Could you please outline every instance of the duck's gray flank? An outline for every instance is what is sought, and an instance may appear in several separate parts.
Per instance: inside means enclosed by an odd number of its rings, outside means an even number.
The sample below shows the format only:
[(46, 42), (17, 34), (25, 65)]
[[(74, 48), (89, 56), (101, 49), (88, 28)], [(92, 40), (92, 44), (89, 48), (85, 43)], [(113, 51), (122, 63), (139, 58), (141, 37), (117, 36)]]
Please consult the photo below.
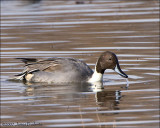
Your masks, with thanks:
[(28, 61), (27, 62), (28, 58), (21, 58), (24, 63), (24, 59), (26, 64), (25, 67), (25, 68), (22, 74), (18, 74), (20, 75), (18, 76), (23, 75), (23, 79), (25, 80), (29, 74), (31, 74), (33, 75), (29, 81), (38, 82), (71, 82), (84, 81), (88, 80), (86, 79), (93, 74), (93, 71), (83, 62), (79, 60), (72, 58), (51, 58), (43, 60), (37, 60), (36, 62), (30, 63), (30, 60)]

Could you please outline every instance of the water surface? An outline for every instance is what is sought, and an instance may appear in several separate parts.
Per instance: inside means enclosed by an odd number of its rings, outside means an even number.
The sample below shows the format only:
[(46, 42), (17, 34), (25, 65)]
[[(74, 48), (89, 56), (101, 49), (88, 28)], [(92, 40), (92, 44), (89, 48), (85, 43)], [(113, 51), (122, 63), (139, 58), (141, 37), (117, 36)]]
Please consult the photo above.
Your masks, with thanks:
[[(159, 8), (157, 0), (147, 0), (139, 1), (127, 0), (123, 1), (119, 0), (109, 1), (94, 0), (86, 1), (82, 4), (78, 4), (74, 1), (50, 1), (42, 0), (37, 3), (17, 0), (12, 2), (6, 1), (1, 1), (2, 6), (1, 17), (1, 126), (6, 128), (9, 122), (11, 127), (24, 126), (28, 127), (27, 122), (30, 127), (44, 128), (51, 127), (85, 127), (130, 128), (159, 128), (159, 37), (159, 31), (158, 26), (159, 16)], [(105, 72), (103, 85), (76, 84), (56, 85), (44, 85), (38, 84), (32, 85), (19, 82), (7, 81), (8, 78), (22, 71), (23, 65), (19, 60), (13, 59), (19, 57), (41, 58), (56, 57), (74, 57), (84, 61), (93, 69), (97, 59), (102, 52), (108, 50), (116, 53), (119, 59), (121, 67), (125, 73), (129, 75), (129, 86), (126, 90), (127, 81), (112, 70), (108, 70)]]

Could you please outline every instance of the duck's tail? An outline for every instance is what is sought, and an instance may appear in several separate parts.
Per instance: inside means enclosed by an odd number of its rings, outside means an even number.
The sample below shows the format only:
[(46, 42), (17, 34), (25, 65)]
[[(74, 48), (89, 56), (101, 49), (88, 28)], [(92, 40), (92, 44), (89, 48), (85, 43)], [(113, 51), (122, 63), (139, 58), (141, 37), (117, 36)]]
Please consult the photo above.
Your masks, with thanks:
[(15, 59), (19, 59), (26, 64), (33, 62), (36, 62), (38, 60), (34, 58), (17, 58)]
[(31, 74), (40, 70), (36, 69), (33, 69), (35, 70), (27, 71), (25, 69), (25, 71), (19, 74), (15, 75), (13, 75), (15, 76), (11, 78), (8, 80), (21, 81), (27, 81), (26, 77)]
[(27, 73), (28, 72), (24, 72), (19, 74), (12, 76), (14, 77), (9, 78), (9, 80), (14, 81), (21, 81), (25, 80), (25, 76)]

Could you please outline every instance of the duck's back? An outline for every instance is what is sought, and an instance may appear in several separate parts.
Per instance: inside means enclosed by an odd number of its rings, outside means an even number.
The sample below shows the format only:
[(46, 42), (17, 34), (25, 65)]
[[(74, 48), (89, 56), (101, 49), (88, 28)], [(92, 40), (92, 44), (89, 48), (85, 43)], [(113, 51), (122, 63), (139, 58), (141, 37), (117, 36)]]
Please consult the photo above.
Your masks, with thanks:
[(71, 58), (52, 58), (44, 60), (39, 60), (33, 59), (33, 61), (29, 59), (28, 60), (23, 58), (23, 62), (24, 60), (26, 64), (26, 68), (23, 72), (23, 78), (31, 82), (49, 82), (49, 83), (53, 82), (57, 83), (70, 82), (77, 82), (86, 81), (92, 76), (93, 72), (86, 63), (77, 59)]

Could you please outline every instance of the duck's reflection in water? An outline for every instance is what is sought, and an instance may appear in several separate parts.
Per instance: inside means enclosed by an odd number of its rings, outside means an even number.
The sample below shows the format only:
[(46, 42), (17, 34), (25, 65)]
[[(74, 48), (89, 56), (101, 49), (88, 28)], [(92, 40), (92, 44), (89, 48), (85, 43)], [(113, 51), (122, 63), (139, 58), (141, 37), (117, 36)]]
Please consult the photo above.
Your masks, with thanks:
[[(97, 82), (92, 84), (88, 83), (82, 83), (76, 84), (78, 83), (72, 83), (65, 85), (66, 84), (56, 85), (58, 84), (52, 85), (43, 85), (41, 82), (41, 85), (30, 84), (28, 83), (24, 92), (25, 97), (26, 96), (30, 96), (41, 97), (41, 100), (45, 101), (44, 100), (44, 99), (48, 101), (52, 101), (54, 105), (54, 100), (58, 101), (59, 103), (62, 102), (63, 102), (64, 105), (66, 101), (69, 101), (74, 103), (77, 100), (88, 100), (87, 98), (91, 96), (92, 94), (93, 98), (90, 100), (94, 100), (95, 101), (95, 105), (99, 105), (100, 109), (98, 110), (102, 110), (101, 108), (102, 108), (106, 110), (110, 110), (117, 109), (119, 108), (117, 107), (120, 101), (121, 96), (121, 92), (118, 90), (115, 91), (111, 90), (104, 89), (103, 85), (101, 82)], [(81, 102), (80, 105), (82, 104), (83, 107), (83, 102)], [(89, 100), (88, 103), (90, 102)], [(94, 98), (95, 96), (95, 100)]]
[(121, 92), (119, 90), (113, 91), (109, 91), (105, 90), (107, 91), (97, 92), (96, 95), (96, 100), (98, 105), (104, 109), (105, 107), (106, 110), (110, 110), (114, 109), (115, 110), (119, 109), (118, 106), (118, 105), (120, 102), (121, 96)]

